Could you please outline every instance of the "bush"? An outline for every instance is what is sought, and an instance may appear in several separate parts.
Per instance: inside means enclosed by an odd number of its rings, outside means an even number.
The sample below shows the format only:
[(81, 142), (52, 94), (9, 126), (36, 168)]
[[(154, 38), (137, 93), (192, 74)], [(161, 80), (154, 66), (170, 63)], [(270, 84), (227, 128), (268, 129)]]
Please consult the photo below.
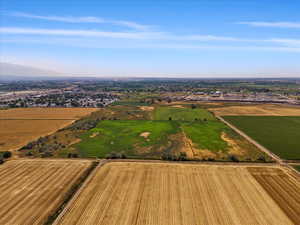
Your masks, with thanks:
[(186, 161), (187, 159), (187, 157), (186, 152), (180, 152), (180, 154), (178, 158), (179, 161)]
[(259, 161), (266, 162), (266, 160), (265, 156), (261, 156), (256, 160)]
[(10, 158), (12, 154), (10, 151), (6, 151), (2, 153), (3, 158)]
[(124, 151), (122, 151), (118, 153), (114, 152), (112, 152), (108, 154), (107, 153), (105, 158), (108, 159), (123, 159), (127, 158), (127, 157)]
[(230, 160), (234, 162), (239, 162), (239, 159), (234, 155), (230, 155), (229, 157), (229, 161)]

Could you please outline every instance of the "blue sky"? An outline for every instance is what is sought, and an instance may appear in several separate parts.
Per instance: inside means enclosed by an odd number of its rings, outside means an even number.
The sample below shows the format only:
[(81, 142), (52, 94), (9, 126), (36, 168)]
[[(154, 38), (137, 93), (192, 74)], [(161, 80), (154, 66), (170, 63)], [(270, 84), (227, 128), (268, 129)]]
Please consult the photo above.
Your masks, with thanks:
[(57, 0), (1, 0), (0, 54), (1, 61), (36, 67), (76, 76), (90, 75), (101, 76), (141, 76), (156, 77), (160, 76), (177, 77), (257, 77), (300, 76), (300, 2), (296, 0), (202, 0), (188, 0), (184, 1), (174, 0), (151, 1), (147, 0), (87, 0), (83, 1)]

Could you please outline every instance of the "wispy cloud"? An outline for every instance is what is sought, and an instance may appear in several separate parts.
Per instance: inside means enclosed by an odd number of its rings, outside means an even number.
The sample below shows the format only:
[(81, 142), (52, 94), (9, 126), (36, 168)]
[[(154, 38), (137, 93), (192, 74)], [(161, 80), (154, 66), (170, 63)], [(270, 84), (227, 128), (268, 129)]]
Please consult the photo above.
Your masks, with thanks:
[(0, 32), (3, 34), (13, 34), (36, 35), (44, 35), (67, 36), (73, 36), (96, 37), (114, 38), (127, 39), (135, 39), (158, 40), (162, 40), (185, 41), (247, 41), (242, 39), (230, 37), (217, 36), (209, 35), (180, 35), (164, 32), (157, 32), (159, 31), (152, 32), (144, 31), (122, 32), (109, 31), (95, 30), (83, 30), (49, 29), (26, 28), (18, 27), (0, 27)]
[(6, 13), (6, 15), (17, 17), (33, 19), (43, 20), (60, 22), (71, 23), (91, 23), (108, 24), (112, 24), (117, 26), (121, 26), (133, 29), (140, 30), (147, 30), (151, 28), (152, 26), (145, 25), (130, 21), (116, 20), (111, 20), (98, 17), (91, 16), (83, 17), (63, 16), (47, 16), (37, 15), (25, 13), (18, 12), (15, 12), (11, 13)]
[(265, 22), (255, 21), (253, 22), (239, 22), (236, 24), (242, 24), (251, 26), (256, 27), (267, 27), (284, 28), (300, 28), (300, 22)]
[(27, 28), (11, 27), (0, 27), (0, 32), (3, 34), (14, 34), (35, 35), (45, 35), (66, 36), (73, 36), (94, 37), (116, 38), (127, 39), (152, 39), (159, 38), (160, 34), (160, 33), (156, 32), (150, 33), (152, 32), (112, 32), (108, 31), (92, 30), (78, 30), (46, 29)]

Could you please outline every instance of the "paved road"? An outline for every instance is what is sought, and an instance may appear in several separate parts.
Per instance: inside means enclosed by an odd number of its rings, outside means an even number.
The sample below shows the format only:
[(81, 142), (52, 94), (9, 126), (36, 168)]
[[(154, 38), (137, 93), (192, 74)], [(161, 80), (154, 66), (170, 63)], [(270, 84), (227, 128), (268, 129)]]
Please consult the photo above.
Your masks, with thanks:
[(230, 123), (225, 120), (221, 117), (219, 116), (215, 116), (219, 119), (224, 123), (230, 127), (246, 139), (257, 147), (262, 151), (269, 155), (271, 158), (277, 162), (282, 165), (285, 164), (281, 158), (280, 158), (269, 150), (257, 142), (240, 130)]

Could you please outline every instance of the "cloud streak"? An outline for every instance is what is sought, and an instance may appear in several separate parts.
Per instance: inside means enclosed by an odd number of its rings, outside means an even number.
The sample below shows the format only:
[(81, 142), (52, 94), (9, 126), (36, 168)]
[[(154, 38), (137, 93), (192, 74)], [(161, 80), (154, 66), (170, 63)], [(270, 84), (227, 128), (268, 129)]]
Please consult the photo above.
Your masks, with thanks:
[(96, 30), (92, 30), (68, 29), (70, 30), (62, 29), (41, 29), (33, 28), (11, 27), (0, 27), (0, 32), (3, 34), (29, 35), (54, 36), (63, 36), (80, 37), (103, 38), (121, 39), (136, 40), (151, 40), (170, 41), (193, 42), (213, 42), (252, 43), (273, 43), (280, 44), (288, 46), (295, 46), (300, 47), (300, 39), (285, 39), (281, 38), (261, 39), (248, 39), (233, 37), (229, 37), (209, 35), (181, 35), (165, 32), (149, 32), (145, 31), (121, 32), (110, 31)]
[(20, 27), (0, 27), (0, 32), (3, 34), (12, 34), (35, 35), (42, 35), (65, 36), (91, 37), (115, 38), (124, 39), (133, 39), (156, 40), (162, 40), (185, 41), (248, 41), (242, 39), (230, 37), (217, 36), (209, 35), (176, 35), (171, 33), (163, 32), (147, 32), (142, 31), (126, 32), (119, 32), (96, 30), (81, 30), (51, 29), (24, 28)]
[(300, 22), (265, 22), (256, 21), (252, 22), (239, 22), (236, 24), (248, 25), (254, 27), (266, 27), (283, 28), (300, 28)]
[(148, 30), (152, 27), (151, 26), (145, 25), (130, 21), (117, 20), (113, 20), (103, 19), (104, 18), (90, 16), (86, 17), (82, 17), (64, 16), (45, 16), (29, 14), (27, 13), (16, 12), (14, 13), (9, 13), (6, 15), (17, 17), (32, 19), (61, 22), (70, 23), (91, 23), (106, 24), (110, 24), (118, 26), (121, 26), (133, 29), (140, 30)]

